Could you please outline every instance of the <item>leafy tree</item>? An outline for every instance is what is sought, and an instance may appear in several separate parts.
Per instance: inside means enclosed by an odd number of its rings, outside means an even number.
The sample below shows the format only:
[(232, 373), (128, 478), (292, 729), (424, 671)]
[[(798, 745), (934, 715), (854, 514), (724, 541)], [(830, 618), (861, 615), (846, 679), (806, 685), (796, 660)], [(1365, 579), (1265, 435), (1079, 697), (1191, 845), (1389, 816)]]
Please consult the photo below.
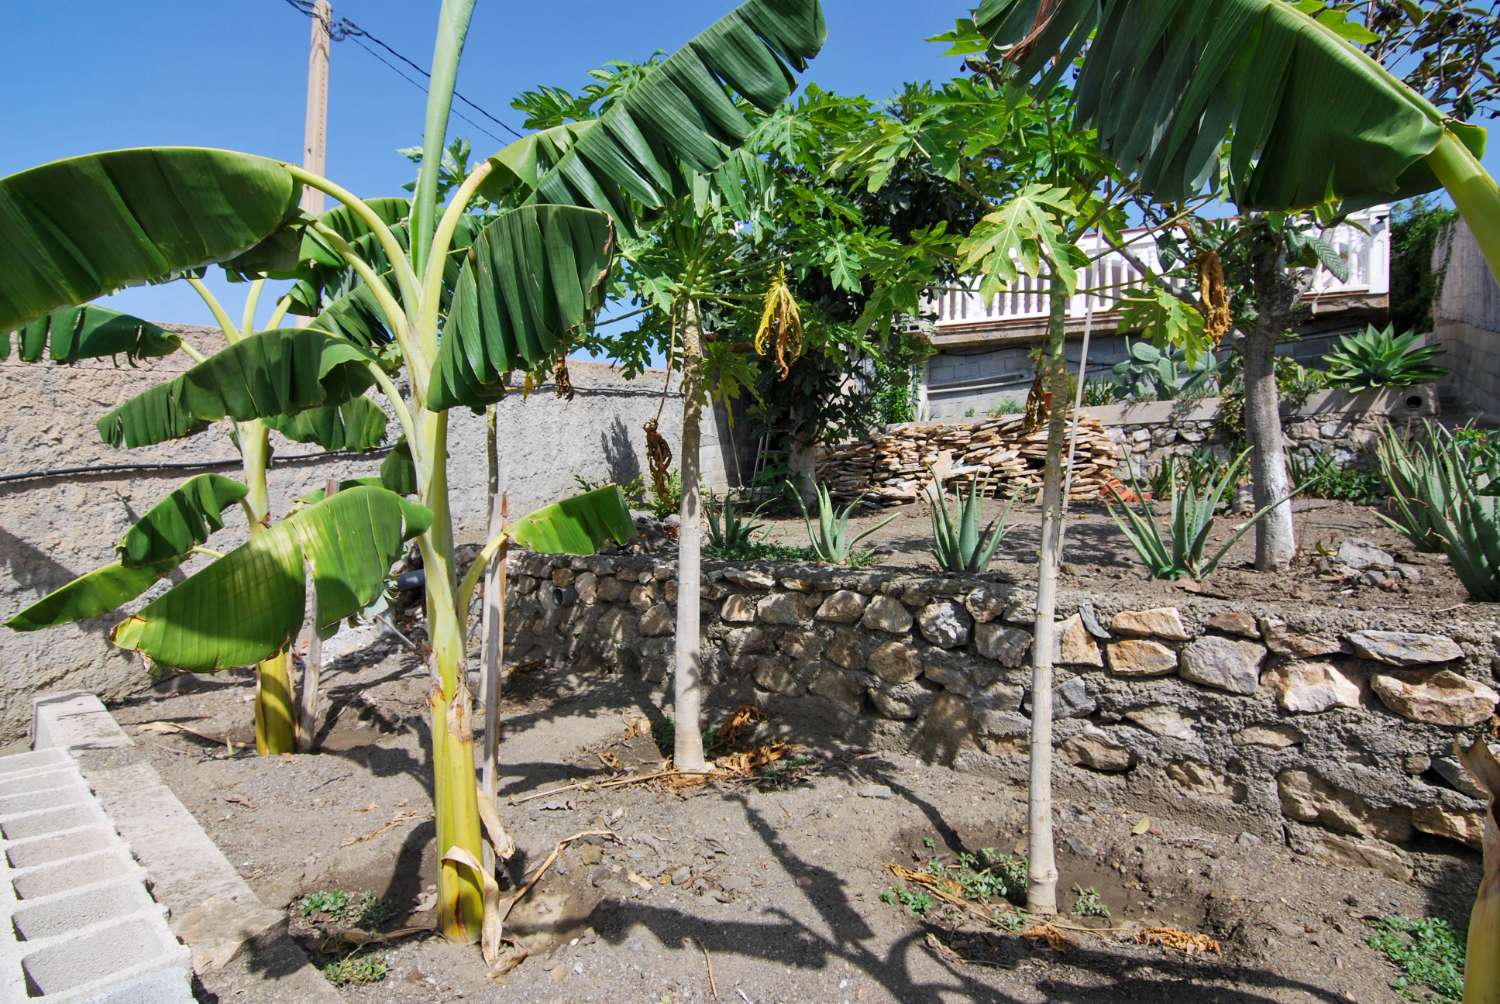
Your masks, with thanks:
[(1457, 218), (1457, 211), (1436, 206), (1431, 199), (1419, 197), (1394, 208), (1391, 221), (1390, 318), (1396, 330), (1432, 331), (1434, 301), (1441, 292), (1447, 262), (1434, 260), (1442, 234)]

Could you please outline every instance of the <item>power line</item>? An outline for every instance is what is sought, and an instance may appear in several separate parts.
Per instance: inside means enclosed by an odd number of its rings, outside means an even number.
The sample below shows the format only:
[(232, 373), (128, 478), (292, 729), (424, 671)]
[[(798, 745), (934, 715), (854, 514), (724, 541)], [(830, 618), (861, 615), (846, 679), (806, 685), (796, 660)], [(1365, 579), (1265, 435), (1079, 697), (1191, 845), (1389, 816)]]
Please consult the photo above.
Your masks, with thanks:
[[(427, 85), (413, 77), (365, 43), (366, 39), (429, 80), (431, 75), (426, 69), (356, 23), (348, 18), (324, 18), (324, 24), (331, 41), (352, 40), (369, 54), (425, 93), (429, 90)], [(516, 138), (523, 138), (523, 134), (455, 89), (453, 97)], [(310, 18), (319, 17), (313, 0), (282, 0), (291, 8)], [(482, 125), (454, 108), (453, 114), (498, 142), (507, 142)]]

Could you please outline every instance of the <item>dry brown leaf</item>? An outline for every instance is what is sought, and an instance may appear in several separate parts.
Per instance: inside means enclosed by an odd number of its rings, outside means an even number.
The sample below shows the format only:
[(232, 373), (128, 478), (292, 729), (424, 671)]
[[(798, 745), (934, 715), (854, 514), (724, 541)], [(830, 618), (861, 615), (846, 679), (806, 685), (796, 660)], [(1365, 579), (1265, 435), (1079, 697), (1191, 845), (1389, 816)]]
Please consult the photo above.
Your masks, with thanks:
[(608, 751), (604, 751), (597, 754), (599, 760), (605, 767), (611, 770), (619, 770), (624, 767), (618, 756), (612, 752)]
[(370, 841), (405, 822), (418, 818), (418, 813), (411, 811), (404, 811), (397, 814), (388, 822), (372, 831), (362, 835), (351, 838), (343, 842), (340, 846), (347, 847)]
[(1062, 930), (1051, 922), (1045, 922), (1021, 932), (1020, 937), (1027, 940), (1045, 942), (1049, 948), (1061, 952), (1069, 951), (1078, 947), (1077, 943)]
[(1211, 937), (1200, 933), (1186, 932), (1172, 927), (1145, 928), (1136, 934), (1136, 940), (1142, 944), (1173, 949), (1189, 955), (1208, 954), (1223, 956), (1222, 945)]

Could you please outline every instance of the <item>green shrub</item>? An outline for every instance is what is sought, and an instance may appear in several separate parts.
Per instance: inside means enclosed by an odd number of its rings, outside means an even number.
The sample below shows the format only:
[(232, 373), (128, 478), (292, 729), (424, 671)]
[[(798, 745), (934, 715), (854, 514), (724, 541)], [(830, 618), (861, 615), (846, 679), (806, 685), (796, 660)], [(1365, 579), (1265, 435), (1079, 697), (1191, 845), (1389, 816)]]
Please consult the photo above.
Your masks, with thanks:
[(1111, 380), (1101, 379), (1089, 379), (1084, 382), (1083, 406), (1088, 407), (1094, 407), (1108, 405), (1115, 402), (1118, 389), (1117, 384)]
[(1205, 561), (1204, 554), (1218, 508), (1244, 477), (1248, 453), (1247, 449), (1225, 467), (1219, 476), (1205, 485), (1200, 493), (1180, 483), (1172, 495), (1168, 528), (1165, 532), (1160, 528), (1139, 484), (1134, 485), (1139, 500), (1134, 508), (1111, 486), (1114, 503), (1107, 504), (1111, 515), (1131, 543), (1152, 577), (1160, 579), (1205, 578), (1214, 571), (1233, 545), (1284, 499), (1274, 502), (1252, 515), (1219, 550)]
[(946, 492), (936, 478), (926, 491), (931, 510), (934, 554), (940, 568), (952, 572), (979, 572), (988, 567), (1007, 531), (1006, 522), (1015, 503), (1014, 497), (991, 523), (981, 531), (980, 522), (984, 494), (975, 475), (969, 482), (967, 493), (955, 491), (954, 511), (950, 513)]
[(1330, 451), (1314, 450), (1291, 452), (1287, 458), (1290, 478), (1297, 492), (1308, 497), (1344, 501), (1365, 505), (1373, 504), (1382, 494), (1382, 478), (1377, 473), (1342, 464)]
[(1458, 934), (1447, 921), (1437, 918), (1410, 919), (1402, 916), (1389, 916), (1383, 919), (1368, 921), (1372, 931), (1366, 942), (1388, 959), (1401, 973), (1391, 981), (1391, 987), (1408, 1000), (1416, 1001), (1436, 1000), (1458, 1004), (1464, 1000), (1464, 979), (1465, 947)]
[(1169, 400), (1199, 396), (1212, 389), (1212, 382), (1217, 366), (1213, 354), (1207, 354), (1202, 365), (1195, 368), (1188, 367), (1185, 352), (1171, 345), (1164, 349), (1143, 341), (1127, 342), (1127, 357), (1112, 368), (1119, 388), (1130, 400), (1141, 401)]
[(1024, 409), (1023, 402), (1013, 399), (1005, 399), (990, 407), (986, 413), (988, 417), (995, 418), (1022, 413)]
[(863, 496), (854, 499), (842, 510), (836, 509), (828, 487), (820, 482), (816, 487), (818, 506), (818, 521), (815, 527), (810, 518), (808, 508), (794, 484), (787, 482), (788, 487), (802, 509), (811, 551), (817, 560), (835, 565), (858, 566), (869, 563), (871, 559), (870, 552), (856, 549), (859, 542), (898, 518), (893, 515), (850, 539), (848, 524), (851, 513), (862, 500)]
[(708, 542), (706, 550), (720, 557), (745, 551), (753, 547), (755, 537), (764, 530), (763, 524), (754, 522), (743, 513), (734, 499), (726, 498), (717, 505), (711, 497), (707, 506), (707, 520)]
[(1380, 330), (1368, 324), (1363, 332), (1343, 336), (1325, 359), (1329, 384), (1357, 391), (1386, 387), (1401, 387), (1438, 380), (1444, 375), (1445, 369), (1431, 361), (1443, 352), (1437, 345), (1417, 345), (1420, 335), (1410, 331), (1397, 335), (1390, 324)]
[[(1195, 496), (1203, 495), (1209, 485), (1231, 473), (1235, 461), (1210, 447), (1201, 447), (1187, 454), (1168, 454), (1151, 474), (1147, 482), (1153, 497), (1160, 500), (1173, 498), (1180, 487)], [(1246, 472), (1241, 464), (1235, 481), (1229, 485), (1221, 502), (1221, 507), (1230, 505), (1233, 494), (1245, 480)]]

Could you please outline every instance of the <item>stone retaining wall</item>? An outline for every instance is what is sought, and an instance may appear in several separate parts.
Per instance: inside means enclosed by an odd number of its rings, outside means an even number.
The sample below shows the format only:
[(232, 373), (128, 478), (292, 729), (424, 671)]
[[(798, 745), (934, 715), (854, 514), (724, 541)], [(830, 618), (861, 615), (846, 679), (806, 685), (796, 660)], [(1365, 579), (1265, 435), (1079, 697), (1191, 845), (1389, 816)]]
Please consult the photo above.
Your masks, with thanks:
[[(1402, 877), (1410, 873), (1409, 849), (1431, 840), (1478, 846), (1482, 805), (1452, 756), (1453, 741), (1489, 723), (1496, 701), (1494, 620), (1271, 607), (1250, 611), (1208, 598), (1145, 609), (1119, 589), (1107, 597), (1065, 593), (1060, 604), (1056, 741), (1063, 775), (1117, 803), (1196, 805), (1217, 821), (1335, 860), (1368, 865)], [(973, 756), (1025, 757), (1033, 593), (992, 577), (929, 575), (913, 570), (850, 571), (808, 566), (707, 563), (703, 573), (704, 668), (715, 706), (756, 700), (795, 738), (810, 744), (835, 743), (909, 749), (939, 761), (961, 764)], [(509, 658), (613, 668), (663, 685), (670, 679), (676, 566), (645, 556), (556, 559), (518, 554), (510, 564)]]
[[(1438, 415), (1438, 397), (1435, 385), (1422, 385), (1356, 394), (1340, 390), (1315, 391), (1297, 407), (1283, 409), (1283, 429), (1288, 449), (1330, 451), (1344, 463), (1368, 462), (1368, 449), (1386, 422), (1402, 424)], [(1102, 406), (1084, 409), (1084, 414), (1099, 420), (1122, 452), (1122, 462), (1118, 477), (1129, 480), (1129, 464), (1137, 477), (1145, 479), (1168, 454), (1186, 454), (1203, 447), (1224, 447), (1224, 441), (1218, 426), (1220, 398), (1209, 398), (1191, 402), (1167, 401)]]

